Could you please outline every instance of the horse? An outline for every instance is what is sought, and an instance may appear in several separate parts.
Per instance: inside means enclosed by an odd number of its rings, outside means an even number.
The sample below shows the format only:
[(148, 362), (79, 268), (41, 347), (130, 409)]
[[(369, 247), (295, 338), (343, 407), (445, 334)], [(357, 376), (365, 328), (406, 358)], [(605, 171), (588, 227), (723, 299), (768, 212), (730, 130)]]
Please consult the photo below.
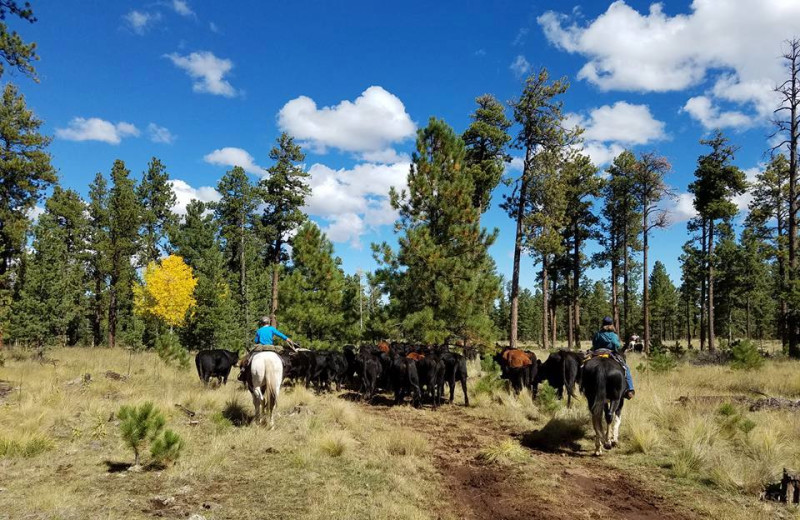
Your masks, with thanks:
[(621, 364), (609, 355), (602, 354), (594, 356), (584, 364), (581, 385), (581, 390), (587, 398), (589, 410), (592, 416), (592, 421), (595, 433), (595, 456), (601, 456), (603, 447), (608, 450), (617, 445), (626, 385), (624, 369)]
[(250, 366), (250, 378), (246, 383), (252, 397), (255, 410), (255, 423), (262, 423), (264, 411), (268, 414), (269, 428), (274, 428), (274, 411), (277, 401), (283, 376), (283, 362), (277, 353), (270, 351), (257, 352), (252, 356)]

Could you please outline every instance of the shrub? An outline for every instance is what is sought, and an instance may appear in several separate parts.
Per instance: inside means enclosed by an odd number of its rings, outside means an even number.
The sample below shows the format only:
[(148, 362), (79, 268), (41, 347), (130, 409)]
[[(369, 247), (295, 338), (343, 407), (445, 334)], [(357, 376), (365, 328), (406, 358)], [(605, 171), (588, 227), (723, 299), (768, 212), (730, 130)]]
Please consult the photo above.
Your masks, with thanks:
[(160, 335), (156, 340), (155, 348), (160, 358), (166, 363), (175, 363), (181, 368), (185, 369), (189, 367), (190, 360), (190, 356), (188, 352), (180, 343), (176, 335), (170, 333)]
[(488, 355), (481, 359), (480, 363), (481, 367), (481, 371), (484, 373), (500, 373), (500, 367), (494, 360), (492, 356)]
[(134, 465), (138, 467), (140, 460), (140, 452), (147, 441), (154, 441), (162, 431), (166, 422), (164, 416), (159, 410), (155, 408), (152, 402), (146, 402), (138, 407), (125, 405), (121, 407), (117, 415), (121, 422), (120, 429), (123, 441), (134, 451)]
[(536, 399), (536, 403), (540, 410), (548, 414), (553, 415), (562, 407), (562, 403), (558, 399), (556, 390), (548, 384), (541, 384)]
[(505, 380), (501, 379), (499, 372), (490, 372), (480, 378), (475, 385), (473, 392), (476, 394), (485, 394), (490, 395), (496, 391), (505, 389), (507, 384)]
[(663, 349), (653, 349), (648, 357), (648, 362), (647, 369), (655, 373), (667, 373), (673, 370), (677, 367), (677, 360)]
[(13, 457), (30, 458), (55, 448), (53, 442), (49, 439), (42, 436), (35, 435), (23, 441), (18, 440), (0, 439), (0, 458), (7, 457)]
[(755, 344), (751, 341), (747, 340), (743, 340), (734, 344), (731, 350), (732, 359), (731, 368), (742, 370), (752, 370), (761, 368), (764, 363), (764, 359), (759, 352)]
[(502, 462), (524, 462), (528, 457), (528, 453), (520, 444), (512, 439), (506, 439), (495, 444), (486, 447), (479, 451), (477, 459), (493, 463)]
[(150, 452), (153, 459), (156, 463), (163, 465), (168, 465), (175, 462), (178, 458), (184, 446), (184, 442), (178, 434), (169, 429), (165, 429), (160, 437), (155, 438), (151, 446)]

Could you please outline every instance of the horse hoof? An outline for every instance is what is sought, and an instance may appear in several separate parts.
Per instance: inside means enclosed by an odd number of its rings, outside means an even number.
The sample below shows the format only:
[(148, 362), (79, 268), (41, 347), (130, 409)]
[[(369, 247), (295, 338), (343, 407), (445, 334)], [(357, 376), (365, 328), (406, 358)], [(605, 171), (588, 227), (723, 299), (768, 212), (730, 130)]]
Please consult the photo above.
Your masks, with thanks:
[(604, 443), (603, 447), (607, 450), (611, 450), (613, 446), (613, 444), (609, 443)]
[(602, 450), (598, 449), (594, 452), (593, 456), (600, 457), (602, 454)]
[(616, 448), (618, 446), (618, 442), (616, 441), (612, 441), (611, 444), (612, 448)]

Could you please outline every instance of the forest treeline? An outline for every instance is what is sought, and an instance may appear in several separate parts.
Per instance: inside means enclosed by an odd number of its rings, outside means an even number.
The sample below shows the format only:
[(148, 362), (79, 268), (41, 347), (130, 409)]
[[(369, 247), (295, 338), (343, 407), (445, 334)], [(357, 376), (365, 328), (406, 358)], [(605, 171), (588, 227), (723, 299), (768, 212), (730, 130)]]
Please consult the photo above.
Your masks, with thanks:
[[(372, 273), (345, 273), (328, 237), (303, 211), (310, 190), (301, 147), (289, 134), (281, 134), (268, 154), (271, 164), (257, 181), (235, 166), (215, 186), (221, 198), (212, 204), (193, 200), (179, 217), (167, 167), (155, 156), (140, 175), (133, 175), (121, 159), (94, 177), (85, 200), (76, 190), (60, 186), (47, 149), (50, 142), (16, 86), (5, 84), (0, 111), (0, 341), (39, 345), (123, 345), (135, 348), (157, 347), (164, 336), (175, 334), (184, 348), (244, 348), (251, 340), (257, 319), (264, 314), (302, 343), (323, 347), (386, 338), (429, 343), (456, 341), (488, 345), (497, 340), (535, 342), (548, 349), (565, 338), (570, 347), (584, 347), (602, 316), (610, 315), (624, 337), (640, 333), (646, 346), (682, 339), (709, 350), (735, 338), (781, 339), (789, 354), (800, 357), (800, 339), (797, 243), (797, 160), (800, 42), (794, 40), (785, 56), (787, 82), (777, 88), (782, 103), (776, 107), (775, 135), (781, 143), (771, 150), (768, 166), (750, 186), (735, 161), (736, 147), (720, 130), (701, 142), (707, 149), (698, 159), (690, 190), (697, 216), (688, 223), (689, 236), (680, 253), (681, 281), (672, 281), (662, 263), (647, 256), (656, 230), (669, 225), (669, 160), (655, 153), (624, 151), (602, 172), (582, 152), (582, 129), (566, 127), (562, 97), (569, 87), (566, 78), (553, 79), (544, 68), (528, 77), (520, 94), (506, 105), (489, 95), (478, 96), (469, 127), (461, 134), (436, 117), (419, 129), (405, 189), (388, 194), (397, 215), (396, 242), (371, 245), (378, 268)], [(136, 303), (147, 273), (169, 256), (191, 268), (192, 299), (184, 319), (166, 322)], [(511, 281), (502, 280), (488, 251), (498, 234), (481, 223), (493, 202), (506, 211), (516, 234)], [(6, 62), (33, 76), (34, 48), (17, 37), (2, 41), (23, 46), (15, 60), (5, 51)], [(534, 291), (519, 287), (520, 270), (536, 269), (538, 282)], [(751, 192), (750, 210), (742, 221), (733, 198)], [(518, 174), (507, 168), (512, 152), (524, 158)], [(585, 274), (590, 267), (607, 271), (609, 277), (593, 281)], [(34, 219), (32, 211), (44, 200), (44, 211)], [(588, 254), (588, 243), (599, 243), (598, 253)], [(509, 186), (495, 201), (501, 183)]]

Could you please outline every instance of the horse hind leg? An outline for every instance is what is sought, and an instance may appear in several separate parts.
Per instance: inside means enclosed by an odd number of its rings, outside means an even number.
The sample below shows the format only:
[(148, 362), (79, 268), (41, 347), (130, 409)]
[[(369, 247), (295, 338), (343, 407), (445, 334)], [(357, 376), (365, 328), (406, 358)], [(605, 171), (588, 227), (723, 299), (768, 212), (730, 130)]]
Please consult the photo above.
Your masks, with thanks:
[(603, 418), (602, 414), (598, 414), (592, 413), (592, 420), (593, 426), (595, 433), (595, 449), (594, 456), (602, 456), (602, 443), (601, 439), (603, 438)]
[(615, 412), (611, 427), (612, 431), (612, 435), (611, 444), (614, 447), (618, 446), (619, 430), (621, 422), (621, 415)]
[(261, 418), (261, 412), (263, 400), (263, 395), (261, 391), (260, 387), (256, 387), (251, 391), (255, 412), (254, 422), (259, 425)]
[(605, 417), (603, 423), (603, 430), (604, 448), (608, 450), (612, 449), (615, 444), (612, 437), (614, 428), (611, 425), (616, 417), (615, 410), (609, 402), (605, 406)]

